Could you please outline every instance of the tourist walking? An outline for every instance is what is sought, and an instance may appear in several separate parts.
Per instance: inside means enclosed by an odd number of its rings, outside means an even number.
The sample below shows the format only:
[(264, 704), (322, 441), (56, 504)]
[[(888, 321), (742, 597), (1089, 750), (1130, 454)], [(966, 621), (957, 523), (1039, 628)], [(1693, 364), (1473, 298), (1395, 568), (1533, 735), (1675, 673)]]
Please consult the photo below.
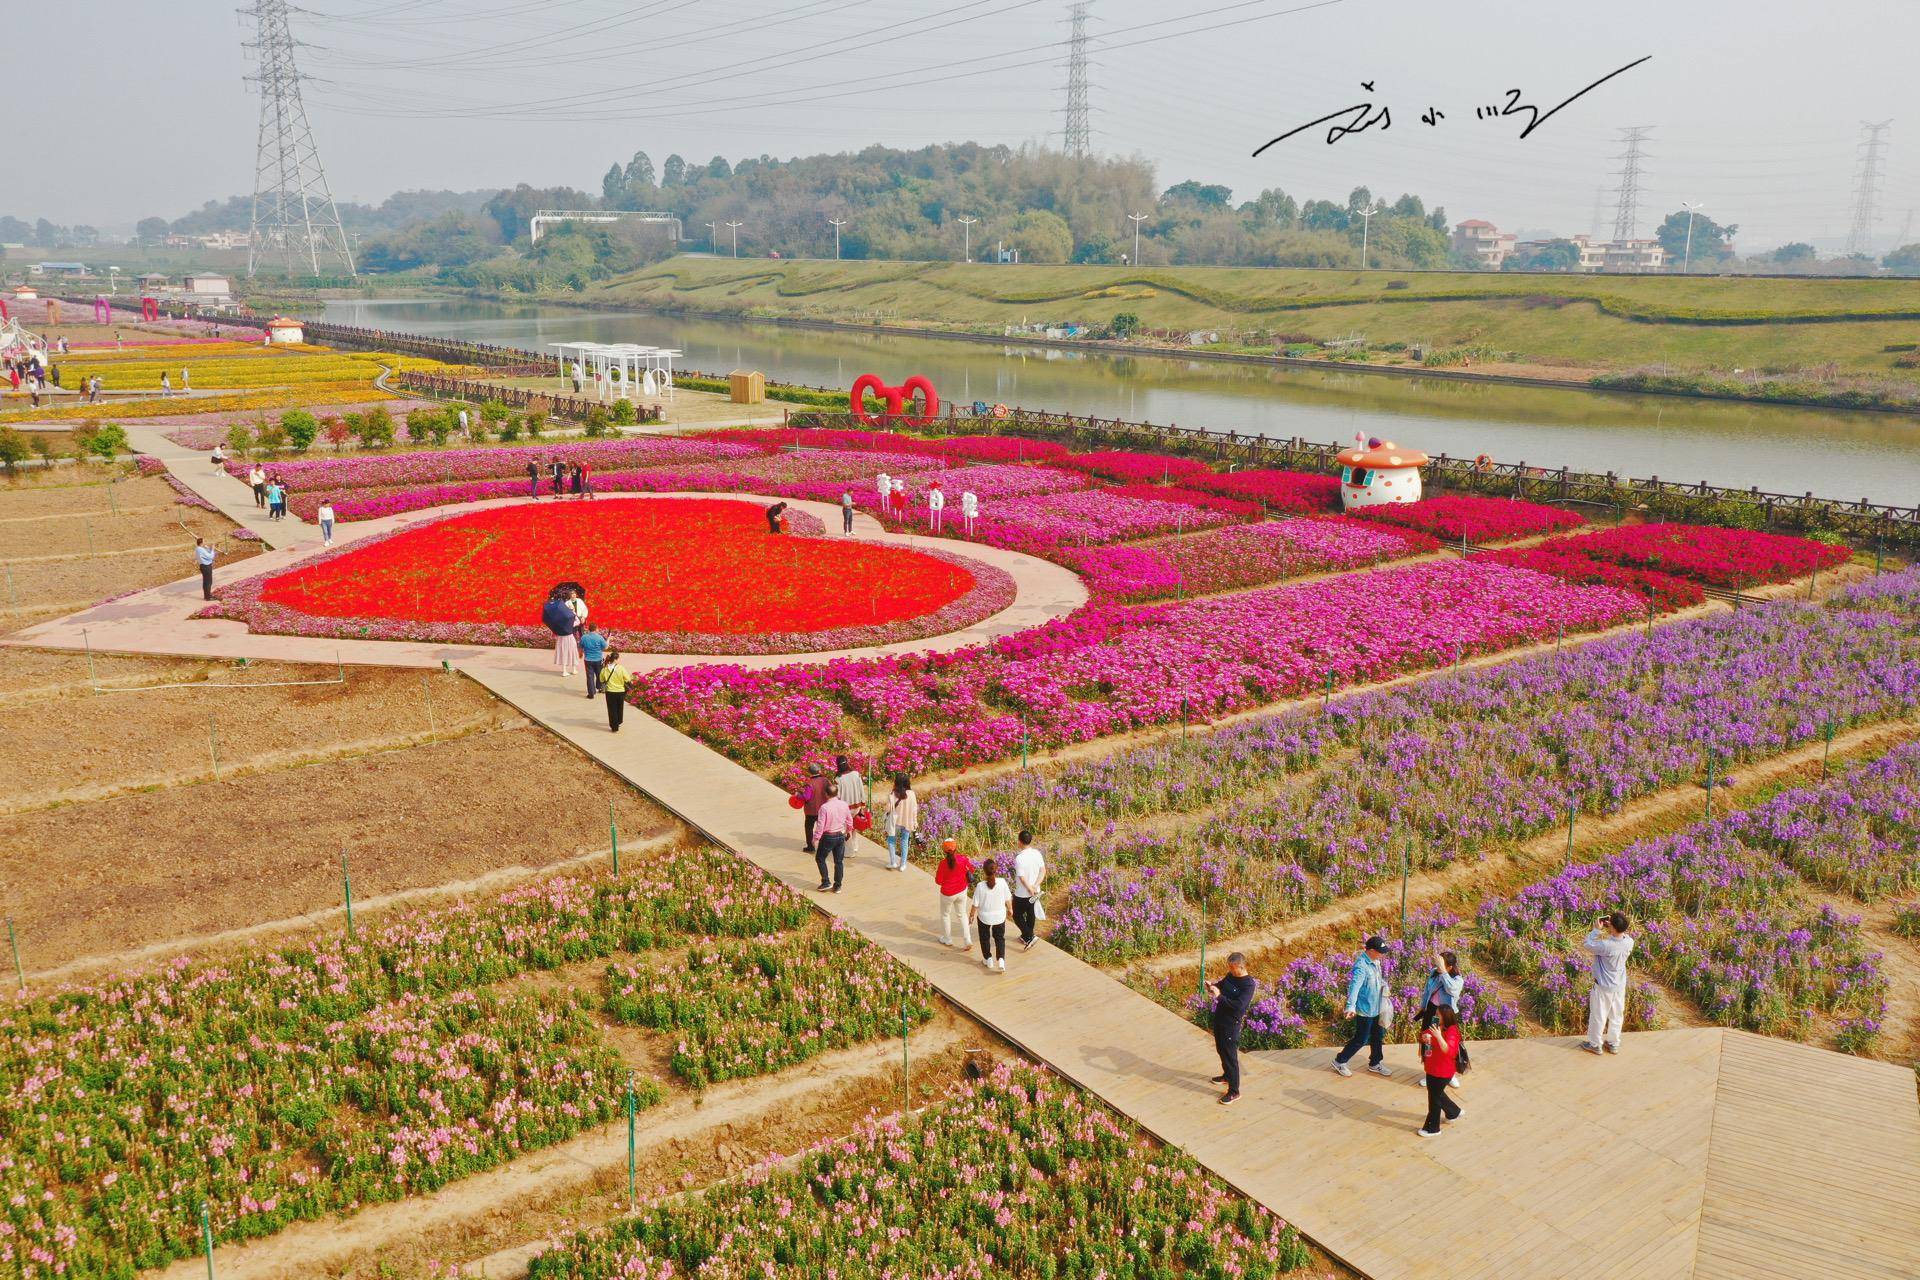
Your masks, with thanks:
[(212, 449), (211, 462), (216, 471), (220, 470), (225, 459), (223, 445), (217, 442)]
[(584, 372), (582, 367), (576, 360), (571, 367), (571, 377), (574, 395), (578, 396), (583, 392)]
[(1629, 933), (1629, 919), (1624, 913), (1617, 911), (1596, 920), (1584, 944), (1592, 959), (1593, 986), (1589, 998), (1589, 1014), (1587, 1036), (1582, 1048), (1593, 1054), (1618, 1053), (1624, 1018), (1627, 983), (1626, 963), (1634, 948), (1634, 940)]
[(799, 793), (802, 801), (803, 825), (803, 851), (809, 854), (815, 853), (815, 830), (820, 810), (832, 791), (820, 765), (809, 765), (808, 775)]
[(320, 526), (323, 539), (323, 547), (331, 547), (333, 543), (333, 533), (335, 518), (335, 514), (329, 499), (323, 499), (316, 512), (316, 517)]
[(588, 605), (583, 588), (575, 588), (568, 594), (567, 603), (574, 616), (575, 621), (574, 634), (577, 642), (583, 635), (589, 611)]
[(538, 498), (538, 489), (540, 477), (540, 468), (537, 461), (530, 459), (525, 467), (529, 481), (529, 498)]
[[(814, 828), (816, 865), (820, 875), (819, 891), (841, 892), (847, 846), (853, 831), (853, 815), (851, 806), (838, 794), (832, 794), (823, 801)], [(831, 880), (828, 871), (829, 858), (832, 863)]]
[(214, 548), (206, 544), (203, 538), (195, 537), (195, 555), (201, 578), (204, 600), (213, 600), (212, 587), (213, 571), (216, 555)]
[(610, 731), (617, 734), (620, 730), (623, 722), (627, 691), (632, 678), (631, 673), (621, 664), (619, 651), (610, 648), (605, 653), (605, 659), (598, 678), (600, 687), (605, 697)]
[(843, 533), (849, 535), (853, 534), (855, 507), (854, 500), (850, 491), (844, 491), (840, 500), (843, 518)]
[(576, 673), (578, 648), (574, 633), (577, 620), (566, 599), (556, 592), (549, 597), (542, 610), (542, 620), (554, 637), (554, 663), (564, 677), (570, 680)]
[(1018, 928), (1022, 950), (1030, 950), (1036, 941), (1036, 923), (1045, 916), (1040, 904), (1040, 894), (1047, 870), (1044, 857), (1033, 843), (1031, 831), (1023, 830), (1018, 833), (1022, 848), (1014, 856), (1011, 887), (1013, 917)]
[(935, 866), (934, 876), (939, 895), (941, 929), (943, 945), (953, 945), (965, 950), (970, 944), (967, 916), (973, 866), (969, 859), (958, 852), (957, 842), (949, 838), (942, 841), (942, 857)]
[(566, 472), (565, 464), (556, 456), (550, 463), (550, 475), (552, 483), (552, 495), (557, 500), (564, 496)]
[(836, 775), (835, 788), (839, 797), (851, 807), (865, 807), (868, 803), (868, 793), (864, 777), (859, 771), (853, 768), (847, 755), (836, 756)]
[(1364, 1044), (1369, 1050), (1369, 1071), (1385, 1077), (1393, 1073), (1383, 1062), (1385, 1025), (1391, 1009), (1381, 962), (1385, 955), (1386, 943), (1378, 935), (1367, 938), (1362, 952), (1353, 963), (1343, 1014), (1355, 1021), (1353, 1031), (1347, 1043), (1333, 1061), (1332, 1070), (1344, 1077), (1352, 1074), (1347, 1064)]
[(895, 773), (892, 789), (883, 802), (888, 869), (903, 872), (907, 869), (913, 839), (918, 827), (917, 797), (906, 773)]
[(585, 672), (587, 692), (585, 696), (591, 700), (601, 690), (600, 675), (608, 650), (606, 637), (600, 632), (596, 623), (588, 622), (577, 639)]
[(591, 479), (591, 470), (589, 464), (581, 463), (576, 465), (577, 479), (576, 494), (590, 500), (594, 495)]
[[(1464, 982), (1456, 951), (1435, 949), (1434, 964), (1423, 989), (1418, 1027), (1424, 1032), (1432, 1028), (1439, 1019), (1441, 1009), (1452, 1009), (1458, 1018)], [(1464, 1040), (1464, 1022), (1460, 1022), (1462, 1041), (1458, 1048), (1456, 1079), (1470, 1069), (1470, 1060)]]
[(163, 370), (161, 377), (161, 387), (163, 397), (169, 397), (173, 394), (173, 390), (169, 373)]
[(469, 411), (463, 407), (458, 411), (457, 420), (463, 439), (471, 439)]
[(1243, 1024), (1259, 983), (1250, 975), (1244, 954), (1236, 950), (1227, 957), (1227, 973), (1219, 980), (1206, 982), (1206, 991), (1213, 1001), (1211, 1018), (1216, 1050), (1221, 1064), (1221, 1074), (1213, 1078), (1213, 1082), (1225, 1086), (1226, 1091), (1219, 1100), (1221, 1105), (1231, 1105), (1241, 1098), (1241, 1076), (1239, 1058), (1239, 1042)]
[(183, 366), (180, 384), (180, 389), (182, 394), (190, 394), (191, 390), (189, 369)]
[(570, 494), (576, 499), (580, 497), (583, 491), (582, 468), (578, 463), (570, 464), (568, 472), (568, 486)]
[(285, 487), (276, 476), (268, 480), (266, 491), (269, 519), (275, 521), (281, 520), (285, 514)]
[(1422, 1030), (1419, 1037), (1428, 1099), (1427, 1114), (1419, 1135), (1429, 1138), (1440, 1135), (1443, 1115), (1447, 1121), (1457, 1120), (1462, 1112), (1460, 1105), (1448, 1095), (1448, 1087), (1455, 1077), (1460, 1046), (1460, 1029), (1456, 1012), (1452, 1007), (1442, 1007), (1435, 1026)]
[(256, 501), (256, 508), (264, 510), (266, 507), (266, 473), (260, 464), (256, 463), (249, 472), (249, 483), (252, 488)]
[(994, 860), (990, 857), (982, 864), (980, 881), (974, 886), (970, 910), (971, 918), (976, 926), (984, 966), (991, 970), (1005, 972), (1006, 926), (1011, 898), (1011, 887), (1005, 879), (999, 876)]

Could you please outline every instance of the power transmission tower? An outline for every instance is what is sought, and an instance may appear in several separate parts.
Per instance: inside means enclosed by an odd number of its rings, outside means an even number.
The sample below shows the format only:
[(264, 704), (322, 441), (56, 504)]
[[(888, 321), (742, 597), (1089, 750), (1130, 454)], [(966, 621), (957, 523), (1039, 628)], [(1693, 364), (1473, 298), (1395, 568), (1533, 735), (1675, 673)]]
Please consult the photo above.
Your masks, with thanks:
[(247, 275), (250, 279), (269, 250), (283, 256), (291, 274), (303, 267), (319, 277), (321, 257), (338, 258), (350, 275), (355, 274), (351, 251), (319, 159), (303, 103), (286, 0), (257, 0), (241, 12), (254, 20), (256, 39), (245, 44), (257, 59), (257, 73), (245, 78), (259, 86), (261, 105)]
[(1088, 91), (1087, 21), (1089, 16), (1090, 0), (1078, 0), (1069, 6), (1070, 33), (1068, 71), (1064, 112), (1063, 148), (1067, 155), (1084, 158), (1090, 151), (1090, 133)]
[(1877, 122), (1861, 122), (1863, 138), (1859, 145), (1860, 159), (1856, 175), (1852, 219), (1844, 250), (1849, 254), (1872, 254), (1873, 225), (1876, 218), (1875, 205), (1881, 173), (1881, 145), (1892, 120)]
[(1614, 242), (1625, 242), (1636, 238), (1639, 198), (1640, 166), (1645, 156), (1640, 145), (1654, 126), (1636, 126), (1621, 129), (1622, 139), (1626, 147), (1625, 153), (1613, 158), (1623, 163), (1619, 178), (1613, 236)]
[(1589, 234), (1590, 238), (1597, 241), (1601, 237), (1604, 224), (1605, 198), (1606, 189), (1603, 185), (1596, 188), (1592, 214), (1590, 219)]

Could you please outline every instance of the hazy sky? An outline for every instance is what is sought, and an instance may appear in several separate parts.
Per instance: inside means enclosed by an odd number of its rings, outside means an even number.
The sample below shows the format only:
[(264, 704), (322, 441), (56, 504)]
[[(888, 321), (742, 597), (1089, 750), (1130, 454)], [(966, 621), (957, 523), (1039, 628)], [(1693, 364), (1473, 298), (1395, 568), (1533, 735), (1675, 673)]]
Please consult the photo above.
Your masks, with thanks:
[[(1404, 190), (1511, 230), (1587, 231), (1599, 188), (1616, 186), (1619, 126), (1653, 124), (1642, 180), (1641, 234), (1685, 199), (1741, 226), (1741, 248), (1760, 251), (1791, 238), (1839, 242), (1848, 229), (1861, 121), (1891, 118), (1877, 233), (1890, 246), (1920, 199), (1920, 97), (1909, 67), (1920, 38), (1917, 0), (1615, 0), (1611, 2), (1348, 0), (1302, 9), (1303, 0), (1093, 0), (1095, 149), (1152, 159), (1163, 185), (1188, 177), (1231, 185), (1237, 201), (1277, 185), (1302, 198), (1341, 198), (1359, 183), (1390, 199)], [(295, 20), (314, 131), (337, 198), (375, 202), (397, 188), (572, 184), (594, 192), (607, 165), (643, 147), (657, 163), (676, 150), (691, 161), (957, 141), (1058, 143), (1068, 5), (1058, 0), (313, 0)], [(5, 166), (0, 213), (121, 227), (149, 213), (174, 217), (209, 198), (251, 191), (258, 115), (233, 0), (74, 0), (10, 8), (5, 103), (16, 134), (36, 139), (32, 161)], [(1474, 109), (1518, 88), (1542, 108), (1646, 53), (1653, 59), (1577, 101), (1521, 142), (1515, 119), (1474, 120)], [(1366, 98), (1390, 107), (1393, 125), (1326, 146), (1319, 130), (1248, 156), (1275, 133)], [(1428, 106), (1446, 113), (1435, 127), (1419, 122)]]

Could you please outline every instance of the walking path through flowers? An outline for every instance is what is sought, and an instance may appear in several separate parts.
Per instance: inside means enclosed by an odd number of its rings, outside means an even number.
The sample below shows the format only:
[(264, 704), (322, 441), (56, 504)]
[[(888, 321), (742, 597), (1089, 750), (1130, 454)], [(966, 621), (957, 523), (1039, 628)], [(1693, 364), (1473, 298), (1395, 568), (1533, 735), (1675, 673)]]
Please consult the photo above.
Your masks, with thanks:
[[(994, 974), (936, 939), (936, 889), (924, 871), (884, 872), (878, 846), (859, 841), (843, 894), (813, 896), (814, 862), (800, 850), (800, 823), (781, 789), (647, 715), (630, 710), (621, 735), (608, 734), (600, 710), (555, 673), (484, 666), (469, 670), (481, 683), (627, 780), (703, 833), (805, 893), (910, 965), (963, 1010), (1296, 1225), (1308, 1237), (1373, 1280), (1448, 1276), (1557, 1277), (1590, 1274), (1598, 1259), (1617, 1277), (1745, 1276), (1747, 1255), (1724, 1253), (1755, 1218), (1778, 1224), (1777, 1255), (1791, 1273), (1888, 1279), (1920, 1273), (1909, 1221), (1920, 1208), (1920, 1124), (1908, 1071), (1716, 1028), (1630, 1035), (1622, 1058), (1592, 1059), (1564, 1037), (1477, 1043), (1468, 1122), (1434, 1145), (1413, 1136), (1425, 1106), (1417, 1070), (1402, 1049), (1394, 1078), (1333, 1076), (1327, 1048), (1253, 1054), (1242, 1103), (1230, 1111), (1217, 1106), (1211, 1041), (1199, 1028), (1044, 942)], [(1747, 1163), (1745, 1143), (1794, 1151), (1794, 1206), (1784, 1210), (1767, 1162)], [(1724, 1122), (1735, 1106), (1767, 1112)], [(1436, 1250), (1433, 1223), (1452, 1223)], [(1858, 1116), (1886, 1117), (1865, 1132)]]

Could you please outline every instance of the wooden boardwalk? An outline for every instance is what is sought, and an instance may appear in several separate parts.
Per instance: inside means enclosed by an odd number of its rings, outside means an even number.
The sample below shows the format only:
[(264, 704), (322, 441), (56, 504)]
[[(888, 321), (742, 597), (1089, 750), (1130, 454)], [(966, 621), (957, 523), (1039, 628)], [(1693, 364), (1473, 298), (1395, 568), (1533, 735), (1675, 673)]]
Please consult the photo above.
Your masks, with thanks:
[(647, 716), (630, 710), (620, 736), (607, 732), (602, 706), (550, 671), (475, 665), (471, 675), (702, 831), (799, 890), (913, 967), (967, 1013), (1292, 1222), (1313, 1241), (1372, 1280), (1550, 1277), (1907, 1280), (1920, 1276), (1920, 1119), (1911, 1071), (1716, 1028), (1630, 1035), (1622, 1057), (1595, 1059), (1561, 1037), (1477, 1044), (1464, 1120), (1435, 1141), (1415, 1135), (1426, 1105), (1410, 1047), (1389, 1049), (1395, 1078), (1334, 1076), (1326, 1048), (1248, 1055), (1244, 1101), (1232, 1110), (1218, 1107), (1210, 1038), (1197, 1027), (1047, 944), (1009, 957), (1006, 974), (985, 972), (976, 953), (943, 948), (937, 933), (936, 891), (925, 872), (886, 873), (878, 846), (861, 841), (841, 895), (816, 894), (813, 860), (801, 851), (800, 818), (777, 787)]

